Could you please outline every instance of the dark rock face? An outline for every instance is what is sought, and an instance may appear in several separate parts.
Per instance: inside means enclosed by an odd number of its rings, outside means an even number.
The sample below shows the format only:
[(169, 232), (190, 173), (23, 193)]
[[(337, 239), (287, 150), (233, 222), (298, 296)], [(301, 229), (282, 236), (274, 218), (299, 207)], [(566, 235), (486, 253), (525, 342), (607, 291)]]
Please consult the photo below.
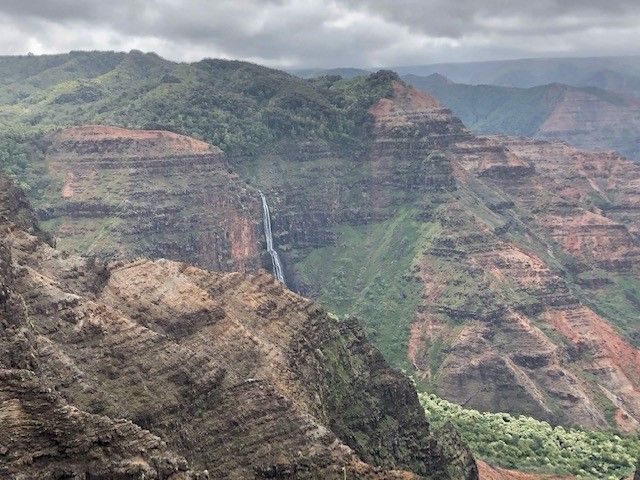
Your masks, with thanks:
[(6, 210), (0, 226), (5, 233), (0, 251), (0, 284), (7, 293), (2, 308), (0, 342), (0, 438), (18, 438), (1, 447), (8, 461), (1, 467), (7, 475), (27, 478), (65, 475), (125, 478), (344, 478), (391, 479), (400, 478), (477, 479), (476, 463), (453, 432), (431, 435), (416, 393), (408, 380), (387, 366), (379, 353), (369, 345), (355, 323), (337, 321), (317, 305), (289, 291), (267, 274), (213, 273), (171, 261), (119, 263), (108, 266), (60, 253), (21, 227), (30, 225), (13, 221), (13, 207)]
[(26, 479), (35, 478), (90, 478), (135, 479), (153, 478), (164, 479), (204, 480), (210, 477), (205, 473), (195, 473), (189, 470), (185, 459), (168, 451), (166, 445), (161, 439), (127, 420), (113, 420), (107, 417), (89, 414), (69, 405), (57, 394), (50, 391), (30, 370), (0, 369), (0, 433), (2, 440), (0, 447), (0, 475), (4, 478)]

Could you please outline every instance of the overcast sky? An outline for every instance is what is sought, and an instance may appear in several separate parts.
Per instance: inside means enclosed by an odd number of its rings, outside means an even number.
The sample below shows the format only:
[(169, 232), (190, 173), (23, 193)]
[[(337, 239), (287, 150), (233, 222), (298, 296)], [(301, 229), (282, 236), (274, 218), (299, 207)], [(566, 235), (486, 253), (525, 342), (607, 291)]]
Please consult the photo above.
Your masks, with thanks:
[(191, 61), (207, 57), (237, 58), (282, 68), (351, 66), (378, 67), (442, 62), (549, 56), (586, 56), (640, 54), (640, 0), (334, 0), (27, 0), (0, 0), (0, 54), (55, 53), (81, 49), (154, 51), (169, 59)]

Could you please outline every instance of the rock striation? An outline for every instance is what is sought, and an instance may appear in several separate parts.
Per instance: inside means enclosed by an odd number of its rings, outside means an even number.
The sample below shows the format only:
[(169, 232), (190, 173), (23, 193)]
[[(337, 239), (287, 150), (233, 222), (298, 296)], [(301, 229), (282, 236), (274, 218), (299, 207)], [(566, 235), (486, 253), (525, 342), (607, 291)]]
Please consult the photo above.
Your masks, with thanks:
[(318, 305), (289, 291), (267, 274), (213, 273), (182, 263), (165, 260), (106, 263), (94, 259), (71, 256), (53, 249), (35, 222), (23, 195), (4, 178), (0, 178), (0, 289), (0, 391), (1, 473), (12, 478), (146, 478), (179, 479), (230, 478), (324, 478), (401, 479), (415, 478), (478, 479), (476, 462), (453, 430), (431, 432), (413, 386), (406, 377), (389, 368), (379, 352), (369, 345), (355, 320), (337, 320)]
[[(616, 153), (586, 153), (559, 142), (473, 135), (452, 113), (433, 98), (406, 85), (390, 72), (381, 72), (372, 84), (385, 83), (384, 95), (374, 98), (367, 113), (371, 126), (360, 150), (314, 137), (281, 140), (253, 154), (236, 150), (225, 160), (214, 147), (175, 134), (83, 126), (54, 134), (44, 156), (54, 181), (50, 204), (39, 202), (46, 229), (54, 232), (62, 249), (131, 259), (140, 256), (186, 261), (208, 269), (252, 271), (268, 263), (262, 238), (259, 194), (240, 178), (261, 189), (269, 199), (275, 239), (289, 287), (321, 301), (338, 314), (355, 314), (363, 318), (367, 334), (392, 363), (408, 369), (441, 396), (477, 409), (527, 414), (558, 424), (637, 431), (640, 427), (640, 378), (638, 310), (640, 303), (639, 240), (640, 172), (638, 167)], [(341, 81), (329, 78), (322, 81), (329, 92)], [(169, 319), (160, 331), (173, 328)]]
[(59, 247), (75, 253), (98, 255), (107, 258), (164, 257), (184, 261), (215, 270), (238, 271), (254, 270), (261, 265), (260, 199), (257, 191), (247, 187), (229, 168), (220, 150), (196, 139), (163, 131), (132, 130), (106, 126), (86, 126), (64, 129), (48, 137), (45, 159), (54, 187), (49, 193), (50, 201), (40, 213), (46, 225), (58, 239)]

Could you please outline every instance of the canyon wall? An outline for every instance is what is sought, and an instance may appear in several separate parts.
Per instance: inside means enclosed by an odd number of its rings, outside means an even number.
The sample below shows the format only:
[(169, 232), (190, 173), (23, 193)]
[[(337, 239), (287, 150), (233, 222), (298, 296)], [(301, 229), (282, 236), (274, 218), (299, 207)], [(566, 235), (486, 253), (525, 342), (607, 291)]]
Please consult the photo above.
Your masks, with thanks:
[[(625, 431), (637, 431), (640, 419), (637, 306), (638, 292), (638, 167), (618, 155), (582, 152), (560, 143), (476, 137), (433, 99), (397, 82), (393, 97), (382, 99), (370, 109), (375, 118), (374, 140), (368, 156), (336, 161), (337, 154), (318, 147), (305, 157), (267, 156), (256, 161), (255, 182), (269, 193), (274, 211), (274, 232), (298, 287), (318, 298), (336, 312), (366, 315), (369, 335), (396, 364), (411, 367), (425, 384), (444, 397), (477, 409), (523, 413), (557, 423), (595, 428), (614, 426)], [(231, 159), (242, 175), (246, 159)], [(618, 302), (619, 288), (626, 292)]]
[(289, 286), (318, 300), (336, 314), (361, 316), (367, 334), (390, 362), (415, 374), (422, 386), (446, 398), (478, 409), (528, 414), (555, 423), (635, 431), (640, 427), (638, 306), (640, 302), (638, 219), (640, 180), (639, 168), (618, 154), (581, 152), (562, 143), (476, 136), (435, 100), (387, 74), (376, 78), (391, 82), (388, 95), (375, 101), (369, 110), (372, 126), (363, 149), (348, 149), (322, 139), (277, 142), (272, 148), (249, 155), (233, 152), (226, 161), (214, 147), (168, 133), (115, 130), (110, 127), (80, 127), (52, 134), (45, 158), (55, 184), (40, 208), (47, 229), (55, 233), (62, 248), (108, 256), (182, 259), (213, 270), (254, 270), (265, 263), (258, 193), (246, 181), (266, 192), (272, 212), (274, 242), (283, 260)]
[(249, 187), (230, 170), (220, 150), (198, 140), (168, 132), (136, 130), (102, 126), (86, 126), (66, 129), (48, 136), (45, 160), (54, 185), (40, 214), (45, 226), (57, 237), (59, 248), (76, 253), (97, 255), (107, 258), (166, 257), (191, 263), (215, 270), (232, 271), (256, 270), (262, 263), (262, 244), (260, 199), (257, 191)]
[(336, 319), (318, 305), (285, 289), (268, 274), (214, 273), (169, 260), (103, 263), (93, 258), (71, 256), (53, 249), (35, 222), (24, 197), (5, 177), (0, 177), (0, 328), (1, 470), (7, 477), (86, 476), (112, 478), (202, 479), (207, 478), (325, 478), (398, 479), (402, 478), (475, 479), (479, 476), (472, 456), (453, 431), (431, 432), (411, 381), (388, 366), (379, 352), (369, 345), (356, 321)]

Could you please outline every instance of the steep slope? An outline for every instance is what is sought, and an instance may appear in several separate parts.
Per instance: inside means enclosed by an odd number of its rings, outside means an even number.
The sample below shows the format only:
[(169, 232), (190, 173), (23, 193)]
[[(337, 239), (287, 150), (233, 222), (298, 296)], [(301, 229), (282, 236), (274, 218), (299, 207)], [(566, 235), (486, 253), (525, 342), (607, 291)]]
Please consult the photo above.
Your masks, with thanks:
[[(638, 168), (615, 154), (586, 154), (561, 144), (476, 137), (435, 99), (407, 86), (391, 71), (345, 81), (334, 77), (305, 81), (272, 70), (236, 62), (210, 61), (179, 67), (151, 55), (131, 54), (101, 81), (115, 89), (112, 76), (120, 78), (122, 94), (70, 110), (52, 101), (55, 91), (46, 88), (28, 109), (20, 101), (11, 107), (26, 108), (12, 120), (27, 129), (111, 118), (124, 125), (144, 125), (150, 118), (224, 142), (231, 168), (267, 195), (272, 213), (274, 239), (285, 265), (289, 285), (320, 300), (339, 316), (354, 314), (362, 318), (368, 335), (389, 361), (417, 374), (422, 387), (477, 409), (529, 414), (556, 423), (632, 431), (638, 429), (638, 252)], [(64, 178), (50, 185), (37, 203), (43, 212), (53, 202), (60, 213), (73, 202), (62, 197)], [(79, 168), (85, 160), (66, 145), (58, 157), (45, 152), (40, 165), (56, 162), (56, 168)], [(99, 187), (87, 173), (79, 174), (73, 195), (84, 195)], [(159, 83), (168, 67), (181, 80)], [(141, 203), (148, 215), (156, 214), (154, 198)], [(195, 204), (189, 195), (174, 204), (189, 210)], [(230, 202), (251, 212), (260, 205), (242, 203)], [(134, 199), (141, 191), (128, 185), (124, 191)], [(74, 235), (96, 235), (90, 227)], [(202, 189), (192, 189), (194, 199), (202, 198)], [(165, 249), (161, 255), (185, 254)], [(80, 142), (92, 151), (92, 140)], [(154, 256), (154, 243), (144, 246)], [(215, 107), (203, 100), (216, 98)], [(245, 141), (250, 148), (236, 147)]]
[(110, 418), (85, 412), (69, 404), (40, 376), (35, 374), (40, 362), (36, 353), (36, 345), (40, 335), (35, 332), (24, 294), (16, 290), (16, 271), (13, 263), (10, 237), (17, 234), (32, 239), (32, 244), (44, 246), (47, 236), (39, 229), (25, 196), (4, 177), (0, 175), (0, 227), (2, 234), (0, 241), (0, 438), (0, 474), (5, 478), (84, 478), (87, 473), (104, 478), (206, 479), (209, 475), (190, 471), (184, 458), (168, 450), (166, 444), (157, 437), (126, 420)]
[(0, 352), (3, 438), (10, 439), (0, 453), (10, 461), (0, 467), (10, 474), (99, 475), (122, 478), (198, 478), (181, 458), (167, 451), (164, 443), (213, 478), (350, 478), (478, 478), (473, 458), (452, 431), (431, 434), (411, 382), (387, 366), (380, 354), (368, 344), (355, 323), (331, 318), (321, 307), (286, 290), (269, 275), (217, 274), (169, 261), (122, 263), (106, 266), (89, 259), (62, 254), (45, 243), (23, 196), (3, 176), (0, 180), (1, 275), (2, 296)]
[[(637, 168), (624, 159), (581, 153), (564, 146), (543, 143), (523, 144), (513, 140), (507, 151), (527, 168), (502, 162), (487, 166), (486, 157), (462, 150), (460, 174), (474, 173), (465, 184), (472, 198), (447, 205), (446, 222), (456, 222), (456, 233), (450, 233), (426, 253), (419, 270), (432, 303), (424, 308), (411, 332), (418, 345), (429, 345), (428, 352), (438, 349), (437, 364), (430, 363), (430, 353), (415, 356), (447, 398), (462, 399), (471, 406), (501, 410), (518, 403), (539, 418), (602, 428), (608, 420), (624, 430), (637, 430), (639, 418), (637, 320), (625, 320), (618, 312), (606, 312), (616, 329), (601, 316), (605, 312), (598, 300), (607, 296), (618, 282), (631, 282), (628, 299), (632, 312), (637, 292), (638, 245), (634, 224), (637, 190)], [(623, 218), (593, 206), (592, 197), (604, 194), (603, 183), (623, 183), (611, 211), (626, 208), (631, 213)], [(490, 194), (489, 186), (501, 195), (479, 209), (470, 203)], [(625, 176), (612, 179), (610, 168), (614, 160), (624, 164)], [(442, 285), (455, 267), (457, 282)], [(537, 155), (526, 154), (530, 147)]]
[(88, 253), (110, 258), (134, 258), (139, 256), (172, 258), (216, 270), (239, 271), (255, 270), (261, 265), (262, 237), (260, 229), (261, 213), (258, 192), (247, 187), (229, 168), (220, 150), (200, 141), (168, 132), (131, 130), (113, 127), (87, 126), (62, 130), (49, 136), (44, 160), (53, 185), (41, 215), (45, 226), (57, 237), (59, 248), (75, 253)]
[(141, 479), (145, 478), (172, 479), (201, 479), (210, 478), (204, 473), (199, 474), (189, 471), (185, 459), (167, 451), (166, 444), (157, 437), (126, 420), (113, 420), (103, 416), (89, 414), (69, 405), (46, 387), (29, 371), (3, 368), (0, 372), (0, 433), (3, 439), (0, 449), (3, 457), (0, 467), (0, 475), (5, 478), (84, 478), (88, 473), (99, 478)]
[(409, 75), (403, 77), (408, 83), (437, 97), (473, 130), (479, 133), (495, 133), (527, 136), (545, 139), (561, 139), (578, 147), (594, 150), (615, 150), (635, 160), (640, 160), (640, 102), (636, 97), (622, 95), (596, 88), (581, 88), (558, 84), (550, 84), (528, 88), (518, 88), (489, 85), (465, 85), (442, 80), (441, 76), (435, 74), (428, 77)]
[[(348, 208), (369, 208), (368, 225), (333, 228), (332, 244), (292, 259), (304, 284), (340, 313), (376, 311), (369, 324), (373, 337), (389, 357), (401, 362), (401, 351), (407, 352), (411, 364), (439, 394), (475, 408), (525, 413), (555, 422), (603, 428), (610, 422), (625, 430), (638, 430), (638, 378), (637, 320), (632, 319), (637, 291), (637, 168), (621, 157), (581, 153), (562, 145), (541, 143), (536, 162), (525, 154), (525, 143), (520, 151), (497, 140), (473, 138), (451, 114), (426, 97), (397, 83), (395, 98), (381, 100), (372, 110), (376, 118), (376, 139), (367, 167), (374, 173), (360, 202), (351, 201)], [(618, 282), (627, 282), (629, 297), (617, 307), (630, 313), (630, 318), (611, 310), (606, 300)], [(605, 214), (591, 212), (605, 182), (619, 195)], [(274, 211), (292, 211), (295, 198), (288, 197)], [(576, 182), (576, 168), (568, 162), (574, 159), (582, 164), (583, 180)], [(289, 234), (298, 222), (275, 220)], [(334, 192), (326, 197), (335, 205), (343, 199)], [(318, 192), (312, 205), (322, 211)], [(604, 286), (597, 278), (610, 279), (613, 283)], [(613, 158), (619, 167), (607, 170)], [(615, 328), (601, 316), (606, 314)]]

